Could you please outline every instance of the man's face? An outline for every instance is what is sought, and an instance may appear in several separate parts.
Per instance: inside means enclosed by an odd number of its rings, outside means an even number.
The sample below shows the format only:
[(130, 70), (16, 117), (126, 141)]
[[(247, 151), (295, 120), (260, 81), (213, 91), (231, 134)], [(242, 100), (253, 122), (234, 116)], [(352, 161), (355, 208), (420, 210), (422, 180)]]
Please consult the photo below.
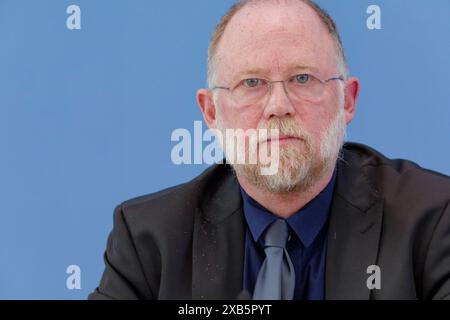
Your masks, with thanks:
[[(340, 81), (330, 81), (324, 88), (324, 93), (321, 99), (314, 101), (289, 99), (281, 83), (275, 83), (270, 93), (260, 101), (251, 105), (242, 105), (231, 99), (229, 91), (215, 90), (216, 121), (215, 126), (219, 129), (231, 128), (235, 129), (280, 128), (280, 135), (294, 136), (298, 139), (279, 140), (280, 154), (280, 173), (272, 177), (263, 177), (259, 176), (254, 165), (234, 165), (237, 173), (245, 176), (254, 184), (271, 192), (288, 192), (296, 188), (305, 189), (334, 165), (344, 136), (346, 123), (351, 121), (352, 114), (348, 114), (344, 108), (344, 92), (345, 84)], [(287, 1), (279, 3), (275, 1), (269, 1), (255, 6), (246, 6), (237, 13), (230, 22), (220, 42), (216, 57), (217, 76), (214, 85), (232, 87), (244, 79), (257, 78), (272, 80), (283, 80), (298, 74), (308, 73), (320, 79), (325, 80), (342, 74), (334, 42), (327, 29), (313, 10), (299, 1)]]

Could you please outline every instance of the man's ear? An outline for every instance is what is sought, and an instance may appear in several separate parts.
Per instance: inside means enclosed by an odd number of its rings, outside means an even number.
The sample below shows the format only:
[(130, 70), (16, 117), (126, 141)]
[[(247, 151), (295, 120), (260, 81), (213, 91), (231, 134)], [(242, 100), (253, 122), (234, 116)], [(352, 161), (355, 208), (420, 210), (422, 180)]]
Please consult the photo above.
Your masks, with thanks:
[(359, 80), (355, 77), (350, 77), (352, 78), (347, 79), (345, 83), (345, 98), (344, 107), (346, 115), (346, 123), (349, 124), (352, 120), (355, 114), (356, 105), (357, 99), (359, 95), (360, 89), (360, 84)]
[(216, 127), (216, 106), (214, 105), (212, 93), (210, 90), (204, 89), (199, 89), (196, 94), (197, 98), (197, 104), (198, 104), (203, 115), (205, 121), (209, 129), (215, 129)]

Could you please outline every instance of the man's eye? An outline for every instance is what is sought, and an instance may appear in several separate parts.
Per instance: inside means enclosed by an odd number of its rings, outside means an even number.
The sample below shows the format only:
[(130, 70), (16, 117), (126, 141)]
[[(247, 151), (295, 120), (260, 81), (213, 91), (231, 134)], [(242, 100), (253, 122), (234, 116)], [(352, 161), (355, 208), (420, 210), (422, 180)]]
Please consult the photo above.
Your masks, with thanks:
[(243, 82), (246, 87), (252, 88), (256, 87), (261, 84), (261, 80), (259, 79), (245, 79), (247, 80), (243, 80), (245, 81)]
[(295, 80), (297, 83), (304, 84), (308, 83), (310, 79), (310, 76), (307, 74), (300, 74), (296, 76), (295, 75)]

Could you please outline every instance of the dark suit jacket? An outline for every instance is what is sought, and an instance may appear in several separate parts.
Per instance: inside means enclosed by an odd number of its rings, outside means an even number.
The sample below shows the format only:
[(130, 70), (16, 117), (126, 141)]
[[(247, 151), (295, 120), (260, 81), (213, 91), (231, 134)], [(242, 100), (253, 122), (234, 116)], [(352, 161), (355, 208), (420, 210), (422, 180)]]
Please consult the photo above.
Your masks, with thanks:
[[(409, 161), (388, 159), (378, 152), (361, 144), (347, 143), (343, 150), (343, 159), (338, 162), (337, 180), (328, 225), (328, 245), (325, 278), (325, 299), (450, 299), (450, 178), (424, 169)], [(109, 237), (104, 259), (106, 267), (99, 287), (90, 295), (89, 299), (236, 299), (241, 289), (246, 223), (242, 209), (242, 201), (237, 181), (229, 165), (214, 165), (190, 182), (152, 194), (124, 202), (115, 209), (114, 227)], [(366, 269), (371, 265), (378, 265), (381, 271), (381, 289), (369, 290), (366, 283), (369, 276)]]

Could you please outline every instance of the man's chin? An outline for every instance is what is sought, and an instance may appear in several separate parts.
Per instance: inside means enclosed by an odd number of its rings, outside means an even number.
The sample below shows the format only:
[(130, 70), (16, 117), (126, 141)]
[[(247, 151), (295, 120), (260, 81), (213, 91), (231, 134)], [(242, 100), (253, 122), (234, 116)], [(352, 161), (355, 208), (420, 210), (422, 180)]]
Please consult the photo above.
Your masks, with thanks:
[(262, 191), (280, 194), (290, 193), (298, 191), (306, 191), (310, 186), (310, 182), (311, 166), (304, 164), (298, 165), (294, 167), (291, 164), (284, 161), (280, 161), (280, 166), (275, 174), (269, 175), (264, 175), (260, 173), (263, 171), (264, 166), (258, 164), (248, 165), (239, 165), (233, 166), (237, 175), (244, 178), (255, 187)]

